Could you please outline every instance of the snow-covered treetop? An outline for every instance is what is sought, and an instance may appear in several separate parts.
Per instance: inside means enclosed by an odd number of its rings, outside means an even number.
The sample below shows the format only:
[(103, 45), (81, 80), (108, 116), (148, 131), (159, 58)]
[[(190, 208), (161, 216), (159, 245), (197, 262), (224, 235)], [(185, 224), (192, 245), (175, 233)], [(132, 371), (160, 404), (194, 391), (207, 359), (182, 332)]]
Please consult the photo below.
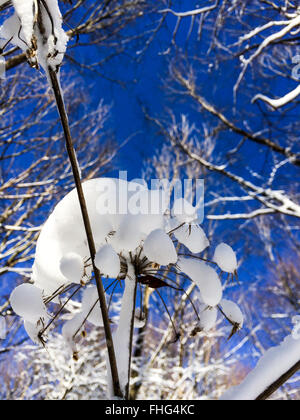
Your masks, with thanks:
[[(189, 278), (197, 287), (201, 310), (198, 315), (199, 330), (208, 330), (215, 325), (218, 309), (237, 330), (243, 323), (243, 315), (234, 303), (223, 299), (223, 287), (220, 274), (227, 272), (233, 279), (237, 269), (237, 260), (234, 252), (228, 245), (222, 244), (216, 249), (214, 261), (209, 261), (199, 256), (210, 244), (202, 228), (196, 224), (191, 224), (190, 216), (184, 221), (184, 215), (168, 216), (174, 212), (166, 212), (162, 191), (149, 191), (145, 185), (118, 179), (102, 178), (82, 183), (97, 251), (95, 258), (95, 263), (103, 277), (122, 280), (135, 278), (142, 285), (147, 285), (155, 289), (169, 286), (175, 288), (171, 276)], [(25, 319), (26, 329), (35, 343), (40, 332), (44, 332), (48, 316), (45, 307), (45, 302), (56, 301), (58, 296), (74, 284), (83, 290), (82, 308), (75, 318), (67, 323), (62, 332), (74, 352), (73, 339), (87, 320), (98, 327), (102, 325), (101, 315), (96, 287), (90, 285), (92, 278), (91, 261), (76, 190), (73, 190), (57, 205), (43, 227), (37, 243), (35, 259), (32, 271), (32, 284), (19, 286), (11, 295), (11, 303), (14, 311)], [(184, 246), (185, 253), (178, 255), (178, 242)], [(166, 268), (171, 275), (166, 279), (163, 275)]]
[(49, 66), (57, 72), (63, 60), (66, 49), (68, 38), (62, 27), (62, 18), (57, 0), (12, 0), (14, 11), (13, 15), (8, 18), (0, 28), (0, 38), (2, 39), (1, 46), (3, 48), (10, 43), (18, 47), (26, 53), (28, 61), (35, 68), (42, 66), (46, 72)]

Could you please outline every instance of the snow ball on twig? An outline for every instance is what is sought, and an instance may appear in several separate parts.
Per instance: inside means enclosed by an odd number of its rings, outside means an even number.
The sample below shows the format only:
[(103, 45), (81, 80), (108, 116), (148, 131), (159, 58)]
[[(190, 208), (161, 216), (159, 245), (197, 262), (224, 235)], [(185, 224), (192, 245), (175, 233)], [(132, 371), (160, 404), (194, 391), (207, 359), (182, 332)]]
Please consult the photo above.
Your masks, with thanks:
[(60, 264), (60, 269), (62, 273), (67, 280), (72, 283), (80, 284), (82, 278), (84, 274), (84, 263), (82, 257), (75, 253), (72, 252), (68, 253), (61, 259)]
[(238, 305), (235, 303), (229, 300), (224, 299), (220, 302), (220, 306), (226, 317), (232, 324), (236, 324), (239, 325), (239, 328), (242, 328), (244, 321), (244, 317)]
[(213, 307), (219, 304), (222, 298), (223, 291), (222, 290), (222, 285), (218, 275), (215, 270), (203, 262), (195, 259), (180, 258), (178, 265), (181, 271), (187, 275), (190, 279), (194, 281), (200, 290), (201, 296), (202, 301), (207, 305)]
[(144, 252), (149, 261), (154, 262), (160, 265), (166, 266), (172, 263), (175, 264), (177, 261), (178, 257), (173, 243), (169, 236), (161, 229), (156, 229), (148, 235), (145, 241), (144, 246)]
[(201, 227), (197, 225), (189, 225), (185, 224), (174, 231), (174, 235), (177, 240), (182, 244), (188, 248), (192, 253), (199, 253), (205, 250), (209, 246), (209, 242), (205, 233)]
[(228, 245), (224, 243), (220, 243), (217, 247), (214, 254), (213, 261), (219, 266), (221, 270), (225, 272), (234, 274), (236, 272), (237, 268), (237, 260), (236, 255), (232, 248)]

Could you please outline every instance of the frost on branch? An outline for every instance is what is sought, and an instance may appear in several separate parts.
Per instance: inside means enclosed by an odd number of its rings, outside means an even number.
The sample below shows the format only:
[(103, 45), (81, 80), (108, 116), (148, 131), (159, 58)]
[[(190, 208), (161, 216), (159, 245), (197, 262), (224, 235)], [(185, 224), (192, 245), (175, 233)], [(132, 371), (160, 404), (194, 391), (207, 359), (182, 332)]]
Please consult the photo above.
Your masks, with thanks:
[(174, 233), (177, 240), (184, 245), (193, 253), (199, 253), (205, 250), (209, 246), (209, 242), (207, 238), (205, 233), (201, 227), (197, 225), (189, 225), (185, 224), (174, 231)]
[[(161, 299), (164, 295), (163, 290), (168, 287), (184, 293), (179, 281), (187, 281), (196, 286), (195, 296), (198, 303), (194, 305), (196, 330), (207, 332), (216, 325), (218, 310), (230, 323), (242, 325), (242, 316), (236, 305), (223, 299), (224, 286), (222, 282), (222, 271), (236, 272), (237, 264), (235, 253), (229, 246), (222, 244), (216, 250), (214, 262), (199, 255), (209, 246), (208, 239), (200, 226), (186, 221), (186, 215), (167, 211), (162, 190), (150, 191), (144, 185), (116, 179), (102, 178), (88, 181), (82, 184), (96, 247), (95, 264), (101, 273), (108, 302), (115, 287), (120, 283), (124, 289), (120, 314), (113, 313), (115, 331), (113, 337), (122, 390), (126, 390), (130, 373), (131, 335), (135, 327), (140, 329), (146, 322), (142, 307), (136, 309), (136, 290), (148, 287), (158, 294)], [(97, 288), (93, 283), (92, 263), (78, 199), (77, 191), (73, 190), (59, 202), (43, 227), (37, 243), (31, 281), (33, 285), (21, 285), (11, 294), (11, 303), (15, 312), (25, 319), (25, 329), (34, 342), (38, 342), (43, 334), (62, 312), (67, 320), (62, 330), (62, 334), (74, 356), (78, 359), (77, 344), (86, 325), (99, 327), (103, 326)], [(58, 313), (44, 326), (48, 316), (45, 304), (60, 304)], [(82, 290), (81, 303), (77, 302), (76, 314), (71, 317), (67, 314), (70, 301), (75, 296), (77, 300)], [(164, 308), (173, 304), (168, 300)], [(218, 269), (217, 262), (222, 270)]]
[(58, 71), (63, 60), (66, 49), (68, 38), (62, 27), (62, 18), (57, 0), (12, 0), (12, 4), (14, 8), (14, 14), (6, 20), (0, 29), (0, 37), (4, 42), (2, 40), (1, 47), (3, 48), (10, 43), (18, 47), (26, 53), (28, 61), (32, 67), (39, 68), (41, 65), (47, 73), (49, 65), (54, 71)]
[(223, 293), (222, 286), (221, 282), (217, 273), (214, 269), (202, 261), (192, 259), (182, 258), (178, 261), (178, 265), (181, 271), (189, 276), (195, 283), (198, 287), (200, 291), (202, 300), (206, 305), (213, 307), (217, 306), (220, 302), (222, 298)]

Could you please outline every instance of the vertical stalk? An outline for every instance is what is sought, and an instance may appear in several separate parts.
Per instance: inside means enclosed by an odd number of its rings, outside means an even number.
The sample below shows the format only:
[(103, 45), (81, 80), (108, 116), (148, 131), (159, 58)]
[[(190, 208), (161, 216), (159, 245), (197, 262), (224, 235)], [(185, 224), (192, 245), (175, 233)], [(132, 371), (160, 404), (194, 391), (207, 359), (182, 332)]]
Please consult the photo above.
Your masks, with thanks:
[(120, 378), (121, 389), (125, 399), (129, 400), (132, 352), (133, 342), (134, 322), (136, 301), (137, 281), (134, 268), (132, 264), (128, 262), (128, 272), (125, 281), (125, 288), (122, 299), (122, 304), (119, 323), (117, 330), (114, 336), (115, 349), (117, 347), (117, 359)]
[[(145, 317), (145, 325), (139, 329), (137, 335), (137, 339), (134, 353), (134, 357), (139, 360), (143, 354), (145, 337), (145, 333), (147, 328), (149, 312), (149, 305), (150, 297), (154, 290), (146, 286), (145, 291), (143, 298), (143, 302), (141, 302), (142, 308), (142, 312)], [(136, 381), (130, 390), (130, 399), (134, 401), (137, 397), (140, 389), (142, 385), (142, 381)], [(135, 378), (139, 375), (139, 364), (132, 374), (132, 377)]]
[(48, 71), (52, 88), (54, 93), (59, 114), (64, 133), (66, 147), (71, 165), (79, 201), (84, 225), (90, 254), (92, 262), (99, 298), (104, 327), (110, 365), (114, 393), (115, 397), (124, 398), (120, 387), (119, 375), (117, 366), (115, 353), (106, 302), (104, 289), (100, 273), (94, 262), (96, 250), (86, 203), (84, 195), (76, 156), (71, 135), (68, 119), (59, 82), (56, 72), (49, 66)]

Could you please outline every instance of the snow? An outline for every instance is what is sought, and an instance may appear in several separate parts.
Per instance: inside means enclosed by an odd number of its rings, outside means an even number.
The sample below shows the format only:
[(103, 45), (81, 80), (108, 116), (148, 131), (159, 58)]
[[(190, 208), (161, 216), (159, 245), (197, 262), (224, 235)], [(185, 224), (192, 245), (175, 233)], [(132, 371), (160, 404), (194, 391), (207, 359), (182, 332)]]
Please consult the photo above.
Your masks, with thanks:
[(24, 320), (24, 327), (27, 334), (32, 341), (36, 344), (40, 344), (39, 333), (42, 331), (43, 327), (42, 323), (32, 323), (26, 320)]
[[(142, 328), (145, 324), (145, 318), (141, 316), (140, 310), (135, 310), (136, 278), (136, 267), (133, 262), (140, 262), (139, 270), (156, 270), (157, 266), (166, 266), (173, 264), (172, 269), (189, 277), (198, 287), (200, 304), (198, 328), (206, 333), (216, 325), (217, 317), (217, 305), (221, 302), (223, 294), (221, 282), (215, 269), (198, 258), (178, 258), (174, 243), (180, 242), (188, 248), (192, 253), (201, 252), (210, 244), (201, 226), (186, 223), (175, 231), (173, 226), (178, 227), (178, 218), (171, 219), (164, 211), (163, 198), (160, 193), (148, 191), (143, 185), (119, 179), (101, 178), (85, 181), (82, 185), (96, 248), (95, 263), (102, 276), (117, 279), (120, 273), (122, 260), (122, 275), (127, 264), (127, 274), (125, 280), (120, 280), (125, 284), (119, 321), (113, 337), (122, 390), (127, 387), (130, 359), (130, 335), (133, 328)], [(62, 329), (62, 334), (69, 348), (76, 353), (76, 344), (80, 339), (80, 334), (73, 336), (81, 330), (86, 321), (96, 327), (103, 327), (103, 322), (97, 287), (92, 284), (92, 263), (76, 189), (74, 189), (59, 202), (43, 226), (37, 242), (31, 280), (34, 285), (28, 284), (20, 286), (13, 291), (11, 297), (11, 304), (16, 313), (25, 319), (25, 327), (28, 334), (35, 343), (40, 343), (39, 334), (43, 329), (44, 322), (48, 317), (43, 298), (50, 300), (57, 291), (75, 283), (81, 283), (83, 292), (81, 302), (76, 306), (77, 314), (65, 323)], [(237, 319), (238, 310), (231, 304), (231, 312), (225, 308), (224, 312)], [(228, 246), (226, 256), (230, 256), (231, 269), (235, 268), (232, 263), (232, 249)], [(64, 317), (69, 318), (66, 312), (72, 307), (64, 306)], [(136, 211), (140, 202), (140, 211)]]
[(43, 300), (43, 295), (42, 290), (30, 284), (23, 284), (15, 288), (10, 297), (10, 301), (13, 311), (18, 315), (23, 318), (30, 323), (35, 324), (42, 318), (48, 318), (46, 307)]
[(77, 314), (72, 318), (72, 319), (66, 322), (63, 326), (62, 330), (62, 334), (71, 351), (76, 353), (77, 349), (75, 339), (75, 334), (80, 332), (83, 326), (84, 318), (85, 320), (85, 316), (82, 312)]
[(237, 260), (236, 255), (232, 248), (228, 245), (224, 243), (220, 243), (217, 247), (214, 254), (213, 261), (217, 263), (221, 270), (228, 273), (234, 273), (237, 269)]
[(117, 330), (113, 336), (113, 340), (115, 348), (116, 357), (119, 374), (120, 387), (125, 396), (126, 387), (128, 383), (130, 367), (130, 341), (131, 323), (134, 322), (133, 315), (134, 317), (135, 293), (136, 287), (134, 267), (129, 263), (127, 276), (125, 280), (125, 289), (122, 298), (122, 304), (118, 326)]
[(300, 336), (297, 340), (290, 334), (279, 346), (269, 349), (262, 357), (259, 361), (255, 369), (250, 372), (250, 373), (240, 385), (231, 388), (222, 396), (221, 400), (254, 400), (274, 382), (278, 379), (299, 361), (300, 357)]
[(0, 316), (0, 339), (3, 340), (6, 338), (7, 332), (6, 321), (4, 317), (2, 316)]
[(200, 291), (202, 300), (206, 305), (213, 307), (219, 304), (222, 298), (222, 285), (218, 275), (215, 270), (202, 261), (194, 259), (180, 258), (178, 262), (178, 265), (181, 271), (187, 275), (190, 279), (194, 281), (198, 287)]
[(12, 0), (13, 5), (18, 16), (21, 22), (22, 30), (22, 34), (24, 39), (27, 43), (29, 46), (31, 43), (32, 38), (33, 34), (34, 18), (34, 0)]
[(37, 61), (47, 73), (49, 65), (53, 70), (57, 71), (63, 60), (68, 40), (68, 37), (62, 27), (62, 18), (57, 0), (44, 0), (43, 7), (39, 2), (39, 10), (43, 28), (42, 32), (37, 22), (37, 2), (34, 0), (12, 0), (15, 12), (13, 15), (6, 20), (0, 29), (0, 38), (3, 39), (20, 48), (27, 54), (27, 57), (32, 66), (37, 67)]
[(178, 198), (180, 199), (176, 199), (173, 206), (172, 211), (173, 216), (178, 220), (179, 224), (186, 223), (190, 223), (197, 219), (198, 217), (197, 212), (197, 208), (195, 207), (188, 201), (184, 198)]
[(172, 263), (175, 264), (178, 258), (174, 245), (170, 237), (161, 229), (156, 229), (148, 235), (145, 241), (144, 246), (144, 252), (149, 261), (154, 262), (160, 265), (168, 265)]
[[(68, 283), (60, 270), (60, 260), (69, 253), (76, 253), (83, 259), (89, 258), (89, 251), (86, 241), (86, 236), (76, 190), (73, 190), (61, 200), (52, 213), (43, 227), (37, 243), (32, 278), (35, 285), (44, 290), (46, 295), (50, 295), (59, 287)], [(82, 184), (91, 223), (94, 238), (98, 250), (103, 246), (109, 244), (118, 252), (136, 247), (146, 236), (139, 227), (144, 219), (143, 215), (138, 215), (136, 224), (132, 215), (118, 213), (118, 200), (120, 189), (129, 189), (128, 182), (116, 179), (102, 178), (87, 181)], [(150, 224), (151, 215), (144, 215), (148, 222), (147, 229)], [(162, 219), (154, 215), (161, 225)], [(129, 191), (128, 201), (132, 196)]]
[(229, 300), (223, 299), (220, 303), (220, 306), (222, 310), (228, 319), (230, 321), (235, 324), (237, 324), (242, 328), (244, 321), (244, 317), (240, 309), (236, 303)]
[(193, 253), (199, 253), (205, 250), (209, 246), (209, 242), (203, 229), (198, 225), (191, 225), (185, 224), (179, 228), (174, 231), (174, 235), (178, 241), (184, 245)]
[(99, 300), (98, 291), (96, 286), (88, 286), (84, 291), (82, 301), (82, 313), (87, 320), (87, 321), (97, 327), (103, 327), (103, 322), (101, 310)]
[[(82, 184), (97, 250), (100, 251), (104, 247), (97, 258), (102, 258), (101, 253), (110, 249), (110, 257), (104, 256), (113, 264), (108, 269), (100, 266), (103, 262), (98, 261), (100, 271), (114, 278), (118, 275), (120, 263), (115, 253), (124, 255), (129, 252), (133, 252), (144, 243), (144, 252), (149, 260), (164, 266), (177, 261), (176, 250), (170, 237), (164, 232), (165, 226), (165, 219), (163, 214), (124, 214), (119, 211), (119, 203), (118, 198), (122, 189), (128, 192), (127, 203), (131, 200), (135, 193), (134, 188), (136, 184), (120, 180), (108, 178), (88, 180)], [(37, 243), (32, 276), (32, 280), (36, 286), (43, 290), (46, 296), (50, 295), (57, 289), (74, 281), (74, 275), (64, 276), (61, 270), (61, 263), (66, 256), (73, 254), (77, 255), (79, 268), (79, 259), (85, 260), (90, 256), (86, 241), (86, 237), (76, 190), (73, 190), (58, 204), (44, 225)], [(201, 252), (208, 244), (205, 234), (199, 226), (192, 225), (190, 236), (186, 226), (175, 235), (193, 251)], [(139, 196), (151, 197), (152, 205), (157, 199), (157, 195), (143, 190)], [(79, 273), (75, 276), (79, 279)]]
[(120, 260), (118, 255), (111, 245), (108, 244), (101, 247), (98, 251), (95, 257), (95, 263), (97, 267), (100, 271), (102, 275), (106, 277), (113, 278), (117, 278), (120, 272)]
[(144, 314), (142, 312), (140, 308), (136, 308), (135, 312), (134, 323), (134, 327), (137, 328), (143, 328), (145, 326), (146, 322), (146, 318)]
[(11, 39), (11, 43), (16, 46), (23, 50), (26, 46), (22, 40), (18, 38), (18, 33), (20, 26), (20, 22), (18, 17), (16, 13), (6, 20), (0, 28), (0, 38), (6, 41), (2, 43), (2, 45), (6, 44), (7, 41)]
[(198, 325), (201, 331), (208, 332), (216, 325), (217, 320), (218, 312), (217, 308), (209, 308), (205, 305), (203, 305), (203, 308), (199, 315), (200, 318), (199, 325)]
[(123, 217), (121, 222), (116, 233), (109, 241), (113, 245), (115, 249), (119, 252), (125, 251), (130, 252), (135, 250), (141, 242), (144, 236), (139, 227), (139, 217), (129, 214)]
[(97, 327), (103, 327), (103, 322), (98, 295), (97, 286), (87, 286), (84, 290), (82, 300), (81, 311), (77, 313), (74, 317), (66, 322), (63, 326), (62, 330), (62, 334), (65, 340), (72, 352), (77, 352), (76, 341), (79, 337), (80, 332), (84, 329), (85, 322), (88, 322)]
[(61, 259), (60, 264), (60, 270), (65, 278), (70, 282), (80, 284), (82, 278), (84, 274), (84, 263), (82, 257), (76, 253), (72, 252), (69, 253), (68, 253)]
[(292, 318), (292, 322), (294, 326), (292, 333), (293, 338), (297, 340), (298, 339), (300, 339), (300, 316), (298, 315), (297, 315)]

